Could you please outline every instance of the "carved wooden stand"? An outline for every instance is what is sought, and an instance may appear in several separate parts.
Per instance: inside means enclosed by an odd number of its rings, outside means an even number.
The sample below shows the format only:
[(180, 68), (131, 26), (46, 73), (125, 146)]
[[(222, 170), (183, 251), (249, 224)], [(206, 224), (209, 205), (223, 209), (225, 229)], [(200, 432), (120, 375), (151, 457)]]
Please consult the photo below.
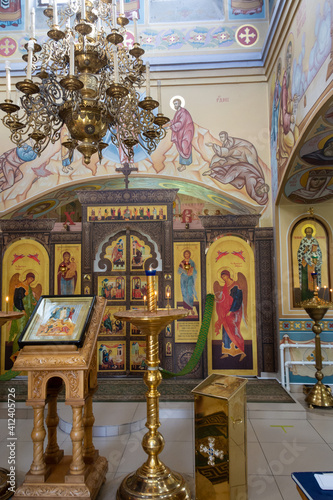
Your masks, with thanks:
[[(82, 349), (75, 346), (25, 346), (20, 352), (14, 364), (14, 370), (23, 370), (28, 372), (28, 397), (26, 404), (34, 408), (34, 427), (31, 435), (33, 442), (33, 461), (22, 485), (16, 489), (14, 499), (21, 500), (31, 498), (55, 498), (72, 499), (76, 497), (94, 500), (96, 497), (105, 478), (108, 467), (106, 458), (100, 457), (92, 442), (92, 429), (94, 422), (92, 407), (92, 396), (97, 387), (97, 361), (96, 340), (106, 302), (104, 298), (98, 297)], [(64, 381), (66, 390), (66, 404), (72, 405), (73, 423), (70, 435), (72, 442), (72, 456), (64, 456), (63, 450), (60, 450), (57, 441), (57, 427), (59, 419), (57, 412), (57, 397)], [(48, 410), (45, 422), (47, 427), (48, 442), (44, 453), (44, 440), (46, 436), (44, 425), (44, 409), (47, 402)]]

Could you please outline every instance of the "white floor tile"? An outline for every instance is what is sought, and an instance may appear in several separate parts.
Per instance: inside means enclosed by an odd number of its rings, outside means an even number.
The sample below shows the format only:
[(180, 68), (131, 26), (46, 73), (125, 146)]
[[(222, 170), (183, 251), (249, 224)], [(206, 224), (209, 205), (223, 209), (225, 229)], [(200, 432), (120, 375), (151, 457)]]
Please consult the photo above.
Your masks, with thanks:
[(143, 451), (141, 443), (144, 435), (147, 431), (147, 428), (146, 430), (136, 432), (130, 435), (127, 442), (125, 449), (118, 467), (117, 469), (117, 473), (129, 473), (136, 470), (139, 467), (146, 461), (147, 457), (146, 453)]
[(291, 476), (275, 476), (275, 480), (277, 484), (282, 496), (284, 500), (300, 500), (300, 496), (296, 488), (296, 483), (292, 480)]
[[(328, 470), (333, 462), (333, 454), (332, 409), (308, 409), (304, 403), (302, 394), (297, 394), (298, 400), (297, 404), (248, 404), (248, 424), (247, 428), (249, 500), (300, 500), (295, 486), (290, 474), (296, 470), (308, 471), (319, 470)], [(147, 457), (142, 448), (142, 438), (148, 431), (146, 427), (130, 434), (130, 423), (141, 421), (142, 426), (146, 420), (146, 403), (98, 403), (93, 407), (97, 425), (105, 426), (118, 425), (127, 426), (127, 434), (113, 437), (94, 437), (94, 444), (101, 456), (105, 456), (109, 462), (109, 472), (97, 500), (107, 500), (115, 497), (119, 485), (127, 474), (133, 472), (145, 462)], [(159, 430), (165, 439), (165, 447), (159, 458), (172, 469), (190, 477), (194, 475), (194, 403), (163, 403), (159, 404), (161, 426)], [(22, 482), (31, 465), (33, 448), (31, 438), (33, 423), (30, 411), (29, 418), (17, 418), (16, 433), (18, 437), (16, 448), (18, 484)], [(7, 440), (8, 434), (8, 422), (5, 418), (0, 420), (0, 466), (6, 467), (8, 456)], [(58, 444), (67, 456), (72, 454), (72, 444), (68, 434), (58, 430)], [(72, 411), (70, 407), (61, 403), (61, 416), (71, 422)]]
[(314, 428), (320, 435), (328, 444), (333, 444), (333, 418), (329, 420), (320, 420), (316, 419), (311, 421), (311, 424)]
[(183, 474), (193, 474), (194, 470), (194, 452), (192, 442), (167, 441), (164, 449), (160, 455), (160, 458), (164, 464), (172, 470), (179, 472)]
[(325, 443), (301, 443), (296, 441), (292, 442), (283, 441), (280, 443), (260, 443), (273, 475), (279, 476), (282, 475), (287, 476), (296, 471), (318, 471), (327, 470), (333, 463), (333, 450)]
[(165, 439), (166, 442), (171, 441), (193, 441), (193, 419), (174, 419), (172, 418), (168, 419), (164, 419), (160, 418), (161, 426), (159, 430)]
[(254, 442), (258, 442), (257, 436), (256, 436), (254, 432), (253, 427), (250, 421), (248, 419), (247, 424), (247, 442), (250, 443)]
[(270, 475), (248, 475), (248, 500), (284, 500), (280, 493), (276, 483), (274, 477)]
[(290, 442), (295, 441), (303, 443), (319, 443), (323, 441), (311, 424), (305, 420), (288, 420), (280, 417), (276, 420), (270, 419), (251, 419), (254, 431), (260, 443), (266, 443), (280, 442), (283, 440)]
[(264, 475), (264, 476), (272, 474), (267, 461), (259, 443), (247, 443), (248, 465), (248, 474), (251, 475)]

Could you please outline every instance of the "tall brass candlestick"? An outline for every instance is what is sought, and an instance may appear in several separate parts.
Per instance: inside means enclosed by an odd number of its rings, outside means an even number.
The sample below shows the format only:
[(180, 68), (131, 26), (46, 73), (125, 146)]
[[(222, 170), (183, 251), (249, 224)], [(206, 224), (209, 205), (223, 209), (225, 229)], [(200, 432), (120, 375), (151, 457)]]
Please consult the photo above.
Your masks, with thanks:
[(146, 393), (147, 407), (147, 419), (146, 426), (148, 430), (142, 441), (142, 446), (148, 457), (146, 461), (137, 471), (130, 474), (123, 480), (117, 492), (117, 500), (190, 500), (191, 496), (189, 487), (182, 476), (178, 473), (171, 470), (161, 462), (158, 456), (164, 448), (164, 437), (157, 431), (160, 426), (159, 417), (159, 398), (160, 394), (157, 389), (162, 378), (159, 368), (159, 354), (158, 335), (171, 321), (182, 318), (188, 314), (184, 309), (157, 310), (155, 291), (155, 271), (146, 271), (148, 284), (148, 311), (140, 310), (121, 311), (114, 314), (114, 318), (133, 323), (146, 337), (146, 358), (147, 370), (144, 375), (144, 381), (148, 389)]
[(317, 382), (310, 390), (307, 394), (305, 400), (311, 408), (313, 406), (326, 407), (333, 407), (333, 398), (330, 389), (325, 386), (322, 382), (324, 376), (322, 372), (322, 359), (320, 333), (323, 331), (319, 322), (325, 315), (329, 308), (333, 308), (333, 304), (318, 297), (318, 288), (316, 285), (317, 273), (312, 273), (314, 282), (314, 289), (315, 289), (313, 298), (301, 302), (301, 305), (314, 322), (312, 329), (315, 335), (315, 361), (316, 371), (315, 375)]
[(157, 303), (155, 291), (155, 279), (156, 271), (146, 271), (147, 279), (147, 285), (148, 291), (147, 289), (148, 297), (148, 311), (152, 312), (156, 312), (157, 310)]

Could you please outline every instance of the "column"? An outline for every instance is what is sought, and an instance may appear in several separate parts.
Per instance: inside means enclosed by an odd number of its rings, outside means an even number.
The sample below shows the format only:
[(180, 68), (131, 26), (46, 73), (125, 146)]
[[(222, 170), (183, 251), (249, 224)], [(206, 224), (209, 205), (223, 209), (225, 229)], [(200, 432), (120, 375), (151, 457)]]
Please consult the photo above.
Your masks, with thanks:
[(33, 475), (45, 475), (47, 471), (47, 467), (44, 458), (44, 441), (46, 434), (44, 426), (44, 412), (45, 402), (44, 402), (33, 407), (34, 413), (34, 426), (31, 435), (33, 443), (33, 461), (29, 473)]
[(70, 474), (74, 475), (78, 475), (83, 474), (85, 467), (83, 459), (83, 450), (82, 443), (84, 435), (83, 423), (82, 414), (82, 406), (78, 406), (72, 405), (73, 419), (73, 424), (72, 429), (70, 435), (72, 442), (72, 461), (70, 465)]

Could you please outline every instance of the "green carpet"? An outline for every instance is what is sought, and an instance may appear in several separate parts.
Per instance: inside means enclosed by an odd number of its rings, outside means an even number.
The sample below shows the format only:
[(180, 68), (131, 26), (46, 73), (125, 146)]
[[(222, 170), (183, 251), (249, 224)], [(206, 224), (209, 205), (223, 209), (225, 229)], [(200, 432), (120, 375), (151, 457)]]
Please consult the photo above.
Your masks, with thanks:
[[(141, 379), (99, 379), (98, 383), (99, 387), (94, 396), (94, 401), (98, 402), (119, 401), (138, 402), (145, 401), (145, 395), (147, 388)], [(276, 379), (249, 379), (246, 387), (247, 399), (248, 402), (268, 403), (294, 403), (294, 401)], [(192, 389), (200, 383), (200, 380), (186, 379), (178, 380), (163, 380), (158, 388), (161, 394), (160, 401), (193, 401), (194, 397), (191, 393)], [(7, 401), (9, 388), (15, 388), (16, 397), (16, 401), (25, 401), (27, 394), (27, 380), (23, 379), (19, 380), (13, 380), (0, 383), (0, 401)], [(64, 391), (59, 395), (59, 400), (64, 400)]]

